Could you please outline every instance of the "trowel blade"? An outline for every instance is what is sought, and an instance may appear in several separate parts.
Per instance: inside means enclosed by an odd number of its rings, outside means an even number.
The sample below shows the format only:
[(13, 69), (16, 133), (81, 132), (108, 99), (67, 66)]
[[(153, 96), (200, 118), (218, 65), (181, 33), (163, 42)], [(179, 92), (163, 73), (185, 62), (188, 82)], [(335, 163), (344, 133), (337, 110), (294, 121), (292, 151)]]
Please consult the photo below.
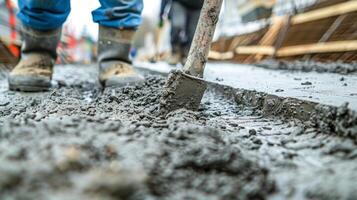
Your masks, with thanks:
[(180, 70), (175, 70), (170, 72), (167, 82), (164, 86), (164, 90), (162, 96), (160, 100), (160, 113), (167, 113), (181, 108), (185, 108), (191, 110), (197, 110), (200, 104), (202, 98), (207, 87), (207, 83), (202, 79), (189, 75)]

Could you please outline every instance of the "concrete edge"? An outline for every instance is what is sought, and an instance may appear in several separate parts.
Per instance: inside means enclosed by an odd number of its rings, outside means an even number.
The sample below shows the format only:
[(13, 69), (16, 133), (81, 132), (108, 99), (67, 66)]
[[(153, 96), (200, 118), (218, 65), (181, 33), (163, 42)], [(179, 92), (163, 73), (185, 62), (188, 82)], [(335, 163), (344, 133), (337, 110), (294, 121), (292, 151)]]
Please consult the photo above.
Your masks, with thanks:
[[(208, 89), (211, 89), (222, 94), (228, 98), (233, 98), (235, 102), (241, 106), (251, 107), (262, 112), (266, 116), (278, 116), (287, 119), (296, 119), (301, 121), (305, 124), (307, 128), (315, 128), (325, 134), (333, 134), (340, 137), (352, 139), (357, 144), (357, 112), (349, 108), (347, 103), (341, 106), (335, 106), (323, 104), (295, 98), (283, 97), (262, 92), (257, 92), (257, 91), (238, 88), (235, 88), (217, 83), (207, 81), (208, 83)], [(150, 69), (138, 67), (138, 69), (150, 74), (153, 74), (166, 76), (168, 73), (164, 72), (160, 72)]]
[(224, 95), (226, 97), (234, 100), (238, 105), (253, 108), (262, 112), (263, 115), (268, 116), (278, 116), (287, 119), (297, 119), (303, 122), (307, 128), (315, 128), (325, 134), (333, 134), (342, 137), (351, 139), (357, 144), (357, 112), (349, 109), (347, 104), (337, 107), (294, 98), (282, 97), (261, 92), (243, 89), (239, 89), (210, 82), (209, 84), (209, 88)]

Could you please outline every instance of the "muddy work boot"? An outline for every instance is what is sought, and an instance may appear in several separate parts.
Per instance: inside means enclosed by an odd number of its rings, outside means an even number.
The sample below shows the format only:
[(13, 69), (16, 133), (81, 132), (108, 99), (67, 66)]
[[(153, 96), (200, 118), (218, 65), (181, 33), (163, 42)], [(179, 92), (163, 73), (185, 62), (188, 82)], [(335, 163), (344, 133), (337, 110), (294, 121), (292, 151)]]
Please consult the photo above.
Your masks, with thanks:
[(168, 60), (168, 64), (171, 65), (178, 65), (176, 64), (181, 63), (182, 59), (182, 54), (177, 52), (178, 53), (172, 53), (169, 58)]
[(136, 72), (131, 64), (129, 57), (132, 39), (134, 35), (135, 31), (130, 29), (119, 29), (108, 27), (100, 26), (99, 29), (98, 52), (99, 72), (99, 80), (102, 85), (106, 87), (120, 87), (124, 86), (133, 85), (143, 82), (144, 78)]
[(11, 72), (8, 77), (9, 89), (14, 90), (28, 92), (35, 92), (44, 91), (48, 90), (51, 86), (51, 82), (54, 64), (57, 56), (56, 51), (57, 46), (60, 39), (61, 33), (61, 29), (59, 29), (48, 31), (39, 31), (26, 27), (22, 27), (21, 32), (22, 40), (23, 40), (21, 48), (21, 58), (19, 62)]

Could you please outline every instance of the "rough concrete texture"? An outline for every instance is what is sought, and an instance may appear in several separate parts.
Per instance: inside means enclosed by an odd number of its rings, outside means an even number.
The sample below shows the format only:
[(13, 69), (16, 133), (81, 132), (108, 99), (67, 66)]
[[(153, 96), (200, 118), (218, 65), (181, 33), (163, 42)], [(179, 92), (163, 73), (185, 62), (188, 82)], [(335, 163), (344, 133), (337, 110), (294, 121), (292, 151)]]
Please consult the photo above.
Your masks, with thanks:
[(281, 61), (275, 60), (271, 60), (267, 59), (255, 64), (257, 66), (270, 69), (294, 70), (299, 71), (309, 72), (313, 71), (320, 72), (327, 72), (332, 73), (345, 74), (356, 73), (357, 71), (357, 62), (351, 63), (335, 62), (325, 63), (308, 60), (301, 60), (289, 61), (279, 60)]
[[(210, 62), (212, 63), (207, 63), (204, 75), (205, 80), (237, 88), (242, 88), (248, 90), (253, 90), (279, 96), (284, 98), (289, 97), (296, 98), (305, 101), (311, 101), (318, 103), (339, 107), (347, 103), (349, 108), (357, 111), (357, 77), (355, 73), (344, 75), (333, 73), (306, 72), (298, 71), (284, 70), (266, 69), (250, 65), (242, 64)], [(171, 70), (170, 65), (163, 63), (158, 63), (154, 64), (146, 63), (137, 63), (137, 66), (156, 71), (167, 73)]]
[(313, 102), (300, 100), (295, 98), (283, 98), (278, 96), (260, 92), (242, 89), (238, 89), (211, 83), (211, 87), (215, 88), (228, 97), (235, 99), (236, 103), (240, 105), (244, 105), (254, 107), (257, 109), (261, 110), (264, 116), (282, 116), (285, 120), (298, 119), (302, 121), (306, 127), (315, 128), (319, 129), (321, 133), (338, 135), (338, 136), (352, 139), (357, 144), (357, 112), (348, 108), (348, 104), (337, 107), (320, 104)]
[(4, 77), (0, 79), (0, 199), (251, 199), (356, 199), (357, 165), (356, 143), (351, 139), (331, 134), (323, 134), (319, 127), (311, 127), (308, 122), (293, 117), (287, 118), (280, 114), (270, 115), (259, 106), (240, 102), (236, 95), (221, 87), (210, 87), (205, 95), (198, 111), (194, 112), (181, 109), (166, 115), (159, 115), (159, 99), (165, 81), (163, 77), (147, 75), (147, 80), (143, 85), (118, 89), (101, 89), (96, 81), (96, 69), (90, 66), (60, 66), (55, 69), (54, 90), (44, 93), (22, 93), (8, 92)]

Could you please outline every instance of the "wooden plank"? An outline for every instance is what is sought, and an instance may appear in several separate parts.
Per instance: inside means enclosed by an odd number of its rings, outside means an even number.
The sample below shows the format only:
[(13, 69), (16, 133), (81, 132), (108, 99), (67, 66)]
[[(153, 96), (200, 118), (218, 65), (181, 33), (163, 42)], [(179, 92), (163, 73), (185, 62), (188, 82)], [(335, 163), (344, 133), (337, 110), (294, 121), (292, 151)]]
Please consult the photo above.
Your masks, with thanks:
[[(342, 14), (344, 15), (340, 15), (331, 25), (328, 29), (322, 36), (318, 42), (321, 43), (323, 42), (327, 42), (330, 38), (332, 34), (336, 31), (343, 21), (346, 18), (347, 14)], [(312, 55), (311, 54), (307, 54), (302, 58), (306, 60), (311, 59)]]
[(231, 50), (238, 46), (239, 44), (242, 40), (242, 38), (238, 36), (236, 37), (234, 37), (231, 43), (228, 48), (228, 50)]
[(220, 60), (228, 60), (233, 58), (234, 57), (234, 53), (232, 52), (222, 52), (212, 51), (213, 50), (209, 51), (208, 57), (209, 59)]
[(254, 54), (269, 55), (273, 55), (275, 50), (276, 49), (272, 46), (262, 46), (257, 45), (253, 46), (240, 46), (235, 49), (235, 53), (240, 54)]
[(340, 15), (333, 23), (321, 38), (319, 41), (320, 42), (326, 42), (337, 29), (341, 24), (346, 17), (347, 16), (345, 13), (344, 15)]
[[(279, 17), (275, 17), (271, 19), (273, 23), (267, 33), (262, 39), (259, 44), (263, 46), (274, 46), (275, 50), (281, 46), (280, 44), (277, 47), (277, 43), (282, 43), (286, 35), (287, 30), (290, 25), (290, 21), (291, 17), (289, 16), (281, 16)], [(264, 55), (260, 54), (258, 54), (253, 58), (257, 61), (261, 61), (264, 57)]]
[(284, 57), (301, 55), (315, 53), (325, 53), (340, 52), (357, 51), (357, 40), (352, 40), (348, 41), (338, 41), (322, 43), (318, 43), (305, 45), (298, 45), (294, 46), (284, 47), (278, 50), (276, 54), (277, 57)]
[(272, 24), (266, 33), (260, 41), (259, 43), (260, 45), (269, 46), (274, 44), (278, 35), (279, 35), (280, 30), (284, 25), (286, 21), (288, 16), (281, 16), (277, 17), (273, 17), (272, 20)]
[[(348, 41), (338, 41), (322, 43), (317, 43), (304, 45), (300, 45), (285, 47), (281, 48), (276, 51), (276, 57), (284, 57), (301, 55), (315, 53), (327, 53), (340, 52), (357, 51), (357, 40), (350, 40)], [(256, 45), (254, 46), (241, 46), (236, 48), (235, 53), (245, 55), (255, 54), (268, 55), (274, 55), (275, 48), (272, 46), (262, 46)]]
[[(287, 35), (288, 31), (291, 26), (291, 18), (292, 18), (291, 16), (287, 16), (287, 18), (285, 18), (284, 25), (280, 31), (277, 39), (274, 46), (276, 51), (277, 50), (282, 46), (282, 45)], [(276, 53), (275, 51), (274, 55)]]
[(311, 11), (304, 13), (298, 14), (293, 17), (291, 21), (293, 25), (295, 24), (299, 24), (303, 23), (317, 20), (321, 19), (340, 15), (345, 14), (351, 12), (357, 11), (357, 1), (353, 0), (355, 1), (350, 1), (338, 4), (323, 8)]

